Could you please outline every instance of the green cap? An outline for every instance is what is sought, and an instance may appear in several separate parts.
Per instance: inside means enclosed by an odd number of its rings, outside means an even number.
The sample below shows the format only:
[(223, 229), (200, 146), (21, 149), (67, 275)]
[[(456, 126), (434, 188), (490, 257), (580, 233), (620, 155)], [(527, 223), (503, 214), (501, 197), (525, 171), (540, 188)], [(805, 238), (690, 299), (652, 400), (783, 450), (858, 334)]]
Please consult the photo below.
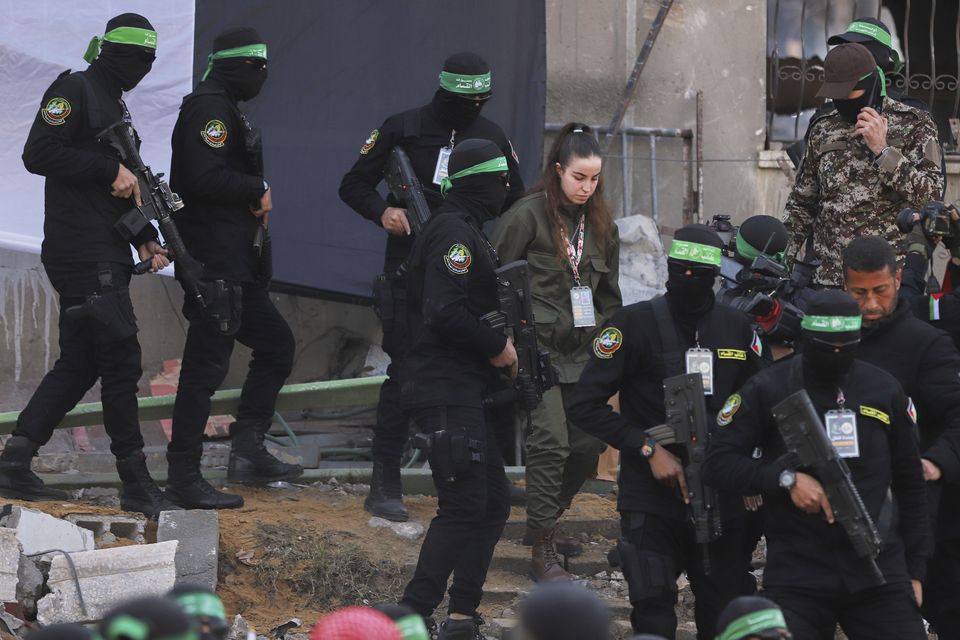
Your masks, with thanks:
[(684, 241), (673, 239), (668, 257), (680, 260), (705, 264), (713, 266), (720, 266), (722, 253), (720, 248), (694, 242)]
[(98, 56), (103, 42), (107, 42), (145, 47), (153, 49), (157, 49), (157, 31), (135, 27), (119, 27), (105, 33), (103, 37), (93, 36), (83, 57), (88, 63), (92, 63)]
[(717, 636), (715, 640), (738, 640), (760, 632), (778, 628), (787, 628), (784, 617), (780, 609), (770, 608), (752, 612), (734, 620)]
[(840, 333), (861, 330), (862, 316), (831, 316), (805, 315), (801, 322), (801, 328), (811, 331), (830, 333)]
[(485, 94), (491, 92), (491, 72), (478, 75), (470, 75), (445, 71), (441, 71), (439, 77), (440, 83), (440, 87), (453, 93), (471, 95)]
[(441, 192), (444, 196), (452, 186), (454, 180), (471, 175), (483, 173), (490, 173), (505, 172), (509, 170), (505, 156), (499, 156), (464, 169), (452, 175), (443, 178), (441, 182)]
[(205, 71), (201, 77), (201, 81), (206, 79), (212, 69), (213, 63), (216, 60), (231, 58), (259, 58), (267, 61), (267, 45), (264, 43), (256, 43), (219, 51), (212, 53), (208, 55), (208, 64)]

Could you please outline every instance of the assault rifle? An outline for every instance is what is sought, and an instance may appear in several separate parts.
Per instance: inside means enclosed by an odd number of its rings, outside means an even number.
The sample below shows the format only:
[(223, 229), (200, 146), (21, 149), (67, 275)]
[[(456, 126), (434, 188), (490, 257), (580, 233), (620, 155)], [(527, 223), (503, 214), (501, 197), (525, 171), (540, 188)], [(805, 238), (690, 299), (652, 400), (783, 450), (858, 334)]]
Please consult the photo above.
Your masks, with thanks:
[[(660, 429), (669, 430), (674, 442), (681, 445), (686, 449), (688, 461), (684, 471), (688, 489), (690, 518), (695, 530), (695, 540), (701, 548), (705, 575), (712, 571), (708, 545), (720, 537), (722, 528), (717, 490), (705, 484), (703, 479), (702, 466), (705, 459), (709, 435), (707, 415), (701, 373), (675, 375), (664, 380), (665, 425)], [(656, 434), (651, 434), (660, 441)]]
[[(177, 263), (177, 276), (187, 293), (195, 299), (203, 309), (206, 305), (199, 283), (203, 266), (189, 254), (171, 215), (183, 207), (181, 198), (171, 190), (167, 182), (162, 180), (163, 174), (155, 174), (144, 163), (139, 153), (132, 124), (123, 119), (97, 134), (97, 137), (107, 142), (119, 152), (124, 165), (134, 173), (139, 183), (142, 202), (123, 215), (114, 227), (127, 242), (140, 234), (153, 219), (157, 220), (167, 248), (169, 258)], [(135, 265), (135, 273), (141, 274), (149, 270), (152, 258)]]
[(431, 212), (427, 203), (422, 186), (414, 171), (408, 155), (402, 147), (396, 146), (392, 149), (385, 173), (385, 181), (392, 195), (406, 208), (408, 221), (414, 234), (419, 235), (431, 216)]
[[(253, 246), (259, 262), (260, 269), (258, 274), (262, 281), (267, 285), (272, 278), (272, 242), (269, 235), (268, 229), (262, 217), (258, 222), (253, 239)], [(247, 153), (257, 176), (263, 179), (264, 175), (263, 150), (261, 129), (251, 127), (244, 116), (243, 121), (246, 127), (245, 142)], [(259, 208), (259, 201), (250, 204), (255, 208)]]
[[(550, 361), (549, 352), (539, 347), (533, 313), (527, 260), (517, 260), (495, 270), (498, 288), (499, 310), (485, 314), (482, 318), (488, 325), (497, 330), (510, 329), (518, 358), (518, 372), (513, 388), (493, 393), (482, 400), (485, 406), (494, 406), (516, 401), (527, 416), (528, 429), (532, 420), (531, 413), (541, 401), (543, 393), (558, 383), (557, 373)], [(522, 434), (517, 432), (517, 451), (519, 460)]]
[(828, 439), (820, 419), (806, 391), (801, 390), (792, 394), (775, 406), (772, 411), (788, 450), (796, 457), (799, 465), (810, 467), (822, 484), (836, 521), (841, 524), (853, 546), (857, 556), (868, 560), (873, 574), (883, 582), (884, 578), (876, 562), (882, 546), (883, 541), (852, 480), (849, 468)]

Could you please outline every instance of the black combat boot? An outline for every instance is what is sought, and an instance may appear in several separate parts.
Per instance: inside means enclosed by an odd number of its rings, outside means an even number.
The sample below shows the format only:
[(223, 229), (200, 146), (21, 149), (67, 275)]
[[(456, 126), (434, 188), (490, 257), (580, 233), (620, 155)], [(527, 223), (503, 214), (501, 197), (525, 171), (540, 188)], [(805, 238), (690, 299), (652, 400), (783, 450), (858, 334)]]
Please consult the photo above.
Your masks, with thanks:
[(486, 637), (481, 633), (479, 627), (484, 623), (480, 617), (475, 615), (473, 618), (463, 619), (454, 619), (448, 618), (441, 624), (439, 629), (438, 640), (486, 640)]
[(35, 456), (40, 445), (23, 436), (11, 436), (8, 441), (0, 457), (0, 496), (30, 501), (59, 500), (68, 500), (67, 492), (46, 487), (43, 482), (31, 469), (31, 460)]
[(300, 477), (303, 473), (303, 466), (282, 462), (268, 452), (264, 445), (265, 434), (270, 422), (262, 423), (239, 421), (231, 424), (229, 428), (232, 441), (228, 466), (227, 479), (229, 483), (248, 484), (264, 484), (277, 481), (290, 480)]
[(122, 485), (120, 496), (120, 505), (123, 510), (142, 513), (151, 519), (156, 519), (161, 511), (174, 510), (180, 510), (178, 506), (166, 498), (163, 492), (151, 477), (146, 465), (146, 459), (142, 451), (137, 451), (128, 457), (116, 460), (116, 466)]
[(374, 461), (372, 471), (369, 494), (364, 503), (364, 509), (375, 515), (388, 520), (398, 522), (406, 522), (409, 517), (408, 512), (402, 501), (402, 491), (399, 461)]
[(167, 451), (167, 458), (169, 466), (168, 479), (165, 495), (168, 500), (185, 509), (214, 509), (237, 508), (244, 505), (243, 496), (218, 491), (203, 478), (200, 469), (200, 460), (202, 451), (178, 452)]

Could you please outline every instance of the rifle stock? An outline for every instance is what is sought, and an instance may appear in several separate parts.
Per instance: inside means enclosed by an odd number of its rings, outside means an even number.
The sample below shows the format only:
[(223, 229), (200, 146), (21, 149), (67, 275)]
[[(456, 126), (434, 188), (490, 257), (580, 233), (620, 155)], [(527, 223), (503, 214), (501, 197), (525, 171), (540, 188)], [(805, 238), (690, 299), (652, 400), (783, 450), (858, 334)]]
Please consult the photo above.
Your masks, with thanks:
[(717, 490), (704, 483), (702, 471), (709, 436), (707, 415), (701, 374), (694, 373), (669, 377), (664, 380), (665, 411), (666, 415), (665, 424), (674, 435), (675, 441), (686, 448), (688, 461), (684, 469), (688, 489), (690, 518), (694, 528), (696, 541), (701, 547), (705, 573), (710, 575), (709, 543), (718, 539), (722, 532), (722, 527)]
[(825, 491), (836, 521), (843, 527), (858, 557), (869, 560), (873, 572), (880, 580), (884, 580), (875, 559), (879, 555), (883, 541), (851, 477), (849, 469), (830, 442), (820, 419), (806, 391), (801, 389), (787, 397), (773, 408), (773, 414), (788, 450), (795, 455), (800, 466), (810, 467), (817, 475)]
[(420, 235), (431, 215), (421, 184), (404, 149), (398, 145), (392, 149), (385, 173), (385, 180), (392, 195), (406, 208), (408, 221), (415, 235)]

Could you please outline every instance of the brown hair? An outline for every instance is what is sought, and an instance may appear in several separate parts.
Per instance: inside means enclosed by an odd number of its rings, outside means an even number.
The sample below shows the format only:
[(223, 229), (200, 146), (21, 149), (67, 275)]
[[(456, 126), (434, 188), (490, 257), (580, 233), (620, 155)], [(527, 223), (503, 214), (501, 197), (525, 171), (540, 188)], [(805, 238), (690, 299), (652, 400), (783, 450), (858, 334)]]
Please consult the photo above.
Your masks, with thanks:
[[(571, 231), (567, 229), (560, 214), (560, 207), (565, 200), (556, 166), (566, 168), (573, 157), (586, 158), (596, 156), (602, 158), (602, 150), (590, 127), (581, 123), (571, 122), (564, 126), (548, 152), (541, 177), (529, 193), (544, 192), (546, 197), (545, 211), (551, 226), (551, 234), (556, 252), (562, 264), (566, 265), (568, 260), (566, 243)], [(612, 212), (603, 195), (603, 175), (601, 171), (595, 191), (583, 206), (585, 218), (585, 231), (589, 227), (600, 252), (605, 256), (613, 240), (613, 230), (614, 224)]]

